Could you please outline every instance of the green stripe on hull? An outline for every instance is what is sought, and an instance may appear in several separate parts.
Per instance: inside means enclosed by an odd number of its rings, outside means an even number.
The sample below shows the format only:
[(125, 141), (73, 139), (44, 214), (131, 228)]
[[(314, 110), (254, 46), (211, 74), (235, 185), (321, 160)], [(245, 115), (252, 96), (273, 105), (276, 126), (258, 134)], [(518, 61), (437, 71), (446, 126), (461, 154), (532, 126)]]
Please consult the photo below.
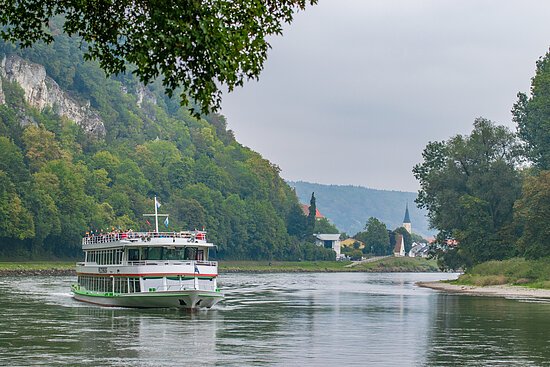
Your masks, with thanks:
[[(176, 297), (179, 295), (183, 296), (195, 293), (197, 290), (182, 291), (172, 292), (149, 292), (127, 293), (104, 293), (88, 291), (76, 290), (71, 290), (75, 294), (83, 295), (93, 297), (113, 298), (120, 297)], [(215, 292), (220, 294), (197, 294), (197, 296), (204, 297), (224, 298), (224, 295), (219, 292)]]

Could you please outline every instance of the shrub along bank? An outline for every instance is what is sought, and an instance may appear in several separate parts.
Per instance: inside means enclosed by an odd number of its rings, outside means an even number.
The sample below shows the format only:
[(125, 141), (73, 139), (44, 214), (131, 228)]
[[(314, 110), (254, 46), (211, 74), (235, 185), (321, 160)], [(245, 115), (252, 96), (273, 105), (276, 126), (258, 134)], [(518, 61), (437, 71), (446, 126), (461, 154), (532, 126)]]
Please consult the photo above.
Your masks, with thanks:
[(452, 282), (453, 284), (483, 286), (508, 284), (525, 286), (535, 288), (550, 289), (550, 256), (535, 260), (527, 260), (523, 258), (515, 258), (499, 261), (491, 261), (479, 264), (470, 269), (468, 272), (462, 275), (456, 280)]

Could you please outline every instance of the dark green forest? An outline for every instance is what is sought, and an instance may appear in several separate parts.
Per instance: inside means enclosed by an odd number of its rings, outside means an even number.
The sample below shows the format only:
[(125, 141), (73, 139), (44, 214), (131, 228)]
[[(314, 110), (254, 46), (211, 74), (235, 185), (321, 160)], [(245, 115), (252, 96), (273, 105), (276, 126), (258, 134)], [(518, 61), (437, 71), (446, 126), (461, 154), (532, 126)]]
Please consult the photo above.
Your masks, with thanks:
[(550, 52), (537, 61), (529, 95), (519, 92), (517, 101), (512, 108), (513, 121), (517, 124), (515, 132), (484, 118), (476, 119), (470, 135), (457, 135), (446, 141), (430, 142), (423, 152), (423, 162), (414, 167), (413, 171), (421, 186), (416, 203), (428, 210), (430, 224), (439, 231), (437, 244), (434, 248), (442, 266), (453, 269), (468, 269), (477, 264), (492, 260), (501, 260), (517, 257), (536, 259), (550, 256)]
[(223, 116), (211, 114), (196, 118), (176, 100), (166, 96), (161, 82), (157, 81), (148, 87), (148, 96), (139, 103), (135, 91), (143, 87), (130, 72), (107, 78), (97, 63), (85, 61), (78, 42), (64, 35), (56, 35), (53, 43), (49, 45), (38, 43), (31, 48), (19, 49), (7, 43), (0, 43), (0, 59), (13, 54), (45, 67), (48, 76), (52, 78), (73, 98), (91, 106), (105, 123), (105, 136), (92, 136), (72, 121), (58, 115), (50, 108), (39, 110), (25, 102), (24, 92), (20, 86), (2, 78), (2, 89), (6, 102), (0, 106), (0, 258), (21, 258), (72, 257), (80, 254), (80, 239), (88, 231), (119, 229), (152, 230), (141, 215), (153, 209), (153, 197), (158, 195), (162, 211), (171, 215), (167, 231), (206, 228), (210, 241), (218, 245), (216, 257), (227, 259), (334, 259), (334, 253), (309, 243), (307, 218), (302, 212), (294, 192), (280, 177), (278, 167), (236, 141)]

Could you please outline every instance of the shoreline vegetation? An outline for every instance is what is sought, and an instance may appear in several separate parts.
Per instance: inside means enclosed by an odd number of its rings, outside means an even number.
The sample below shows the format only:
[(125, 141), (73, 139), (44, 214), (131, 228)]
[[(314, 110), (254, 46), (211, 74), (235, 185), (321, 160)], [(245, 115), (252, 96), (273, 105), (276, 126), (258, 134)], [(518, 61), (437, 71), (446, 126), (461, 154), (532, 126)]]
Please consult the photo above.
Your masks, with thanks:
[(437, 282), (417, 282), (418, 286), (448, 293), (455, 293), (472, 295), (477, 296), (486, 296), (510, 298), (527, 298), (531, 299), (536, 298), (550, 298), (550, 289), (531, 288), (524, 286), (505, 284), (501, 285), (481, 286), (466, 285), (456, 284), (452, 282), (439, 281)]
[(419, 286), (447, 292), (467, 294), (483, 296), (493, 296), (509, 298), (550, 298), (550, 258), (543, 258), (535, 260), (527, 260), (523, 258), (514, 258), (512, 259), (497, 261), (490, 261), (476, 265), (466, 273), (459, 276), (457, 280), (433, 282), (418, 282)]
[[(219, 261), (219, 273), (279, 273), (302, 272), (439, 272), (436, 261), (420, 258), (401, 258), (390, 257), (370, 262), (358, 262), (353, 266), (349, 266), (353, 262), (347, 261), (235, 261)], [(69, 261), (0, 262), (0, 276), (52, 276), (75, 275), (74, 267), (77, 261)]]

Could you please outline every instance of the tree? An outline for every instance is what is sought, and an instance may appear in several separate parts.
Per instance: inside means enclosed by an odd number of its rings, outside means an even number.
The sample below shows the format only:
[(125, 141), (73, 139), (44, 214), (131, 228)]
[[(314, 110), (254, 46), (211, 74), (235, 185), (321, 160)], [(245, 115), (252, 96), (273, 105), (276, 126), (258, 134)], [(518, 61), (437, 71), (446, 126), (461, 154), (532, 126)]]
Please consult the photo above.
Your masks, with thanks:
[(526, 144), (526, 149), (527, 157), (540, 168), (546, 170), (550, 170), (550, 88), (548, 88), (550, 77), (550, 51), (545, 56), (539, 59), (536, 64), (536, 74), (531, 83), (531, 94), (529, 97), (523, 93), (518, 93), (518, 100), (514, 105), (512, 110), (513, 116), (513, 120), (517, 123), (518, 135)]
[(513, 255), (514, 247), (514, 239), (509, 236), (513, 210), (513, 204), (520, 194), (521, 182), (516, 166), (519, 152), (516, 136), (503, 126), (497, 126), (489, 120), (480, 118), (475, 120), (473, 132), (468, 136), (457, 135), (446, 142), (430, 142), (423, 152), (424, 162), (415, 166), (413, 172), (421, 187), (416, 201), (419, 206), (427, 209), (431, 226), (440, 231), (438, 237), (443, 243), (450, 238), (458, 241), (464, 264), (473, 264), (493, 259), (502, 259)]
[(307, 226), (308, 234), (313, 234), (314, 232), (316, 217), (316, 210), (317, 212), (316, 205), (316, 200), (314, 194), (314, 192), (312, 192), (307, 220)]
[(338, 228), (334, 225), (335, 224), (330, 223), (328, 219), (326, 218), (321, 218), (315, 221), (315, 225), (313, 233), (338, 234), (339, 232)]
[(365, 246), (363, 250), (364, 253), (371, 253), (377, 255), (385, 255), (389, 253), (390, 249), (390, 240), (387, 229), (385, 223), (380, 222), (377, 218), (371, 217), (367, 220), (365, 227), (365, 231), (358, 234), (353, 237), (365, 243)]
[(0, 169), (6, 173), (15, 181), (19, 183), (20, 182), (26, 181), (30, 178), (23, 161), (23, 156), (19, 148), (9, 139), (0, 135), (0, 157), (3, 157), (0, 160)]
[(31, 125), (24, 130), (22, 138), (26, 149), (26, 157), (29, 161), (29, 165), (32, 171), (36, 172), (49, 161), (59, 159), (64, 157), (68, 154), (61, 149), (60, 145), (55, 139), (55, 134), (47, 130), (42, 127), (38, 127)]
[(293, 204), (290, 209), (287, 218), (287, 231), (289, 235), (294, 236), (302, 240), (312, 233), (308, 233), (307, 224), (307, 218), (298, 204)]
[(181, 86), (183, 90), (180, 95), (183, 104), (190, 103), (187, 94), (199, 104), (199, 109), (204, 113), (220, 107), (221, 95), (218, 85), (226, 85), (230, 92), (237, 86), (242, 86), (245, 79), (258, 78), (270, 46), (266, 39), (269, 35), (281, 35), (283, 23), (290, 23), (295, 12), (310, 4), (315, 4), (317, 0), (275, 0), (259, 1), (237, 0), (233, 1), (217, 0), (209, 1), (139, 2), (128, 0), (115, 1), (103, 0), (93, 2), (38, 0), (21, 1), (0, 0), (0, 25), (2, 38), (28, 47), (41, 40), (50, 43), (55, 39), (54, 34), (62, 32), (80, 37), (87, 48), (85, 58), (98, 60), (101, 67), (108, 73), (118, 74), (130, 67), (143, 83), (148, 83), (160, 76), (167, 93), (171, 95)]
[(34, 225), (32, 215), (24, 206), (22, 200), (16, 192), (14, 185), (8, 176), (4, 171), (0, 170), (0, 238), (12, 238), (22, 240), (22, 239), (31, 238), (35, 235), (34, 230)]
[(523, 186), (522, 195), (515, 204), (515, 217), (522, 230), (522, 234), (518, 242), (521, 254), (528, 258), (533, 259), (548, 256), (550, 248), (549, 244), (550, 232), (550, 227), (548, 221), (550, 217), (550, 171), (542, 171), (539, 175), (526, 177)]

